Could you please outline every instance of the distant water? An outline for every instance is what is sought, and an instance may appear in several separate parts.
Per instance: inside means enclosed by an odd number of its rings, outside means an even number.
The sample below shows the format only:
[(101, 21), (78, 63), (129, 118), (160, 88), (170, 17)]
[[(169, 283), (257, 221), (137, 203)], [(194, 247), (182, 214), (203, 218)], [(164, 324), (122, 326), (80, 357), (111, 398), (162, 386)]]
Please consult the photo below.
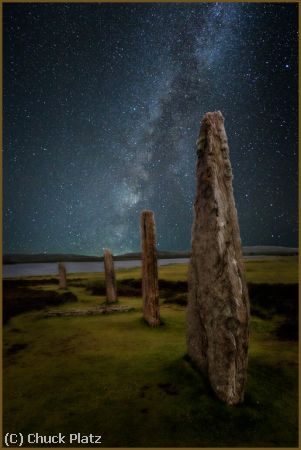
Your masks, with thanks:
[[(23, 276), (33, 276), (54, 275), (58, 275), (58, 263), (19, 263), (17, 264), (11, 264), (3, 265), (3, 278)], [(65, 265), (68, 273), (87, 273), (104, 272), (104, 266), (103, 262), (66, 262)], [(126, 261), (114, 261), (115, 267), (117, 269), (140, 267), (142, 262), (139, 260), (128, 260)], [(159, 259), (158, 261), (160, 266), (172, 264), (187, 264), (190, 258), (175, 258), (173, 259)], [(258, 260), (274, 258), (281, 255), (249, 255), (244, 257), (245, 260)]]
[[(3, 265), (3, 277), (6, 278), (10, 277), (27, 276), (56, 275), (58, 274), (58, 263), (21, 263), (19, 264)], [(104, 266), (103, 262), (66, 262), (65, 265), (68, 273), (85, 273), (104, 272)], [(141, 267), (141, 260), (130, 260), (128, 261), (115, 261), (115, 269)], [(177, 263), (187, 263), (189, 259), (187, 258), (179, 258), (177, 259), (163, 259), (159, 260), (159, 265), (165, 265)]]

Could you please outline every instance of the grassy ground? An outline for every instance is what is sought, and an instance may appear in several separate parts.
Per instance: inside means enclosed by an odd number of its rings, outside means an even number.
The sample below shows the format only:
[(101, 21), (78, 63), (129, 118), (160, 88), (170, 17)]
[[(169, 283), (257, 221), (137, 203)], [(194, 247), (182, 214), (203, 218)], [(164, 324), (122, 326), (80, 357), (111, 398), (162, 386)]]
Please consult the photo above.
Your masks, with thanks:
[[(251, 325), (250, 359), (245, 404), (235, 407), (228, 407), (215, 399), (208, 385), (185, 357), (185, 306), (162, 303), (161, 310), (164, 326), (151, 330), (141, 319), (141, 298), (120, 296), (119, 301), (121, 305), (135, 306), (133, 312), (101, 316), (44, 318), (44, 311), (32, 311), (13, 317), (4, 328), (4, 432), (35, 432), (48, 435), (60, 432), (64, 434), (75, 433), (102, 435), (102, 447), (230, 447), (298, 447), (298, 403), (297, 342), (277, 339), (275, 331), (284, 318), (274, 313), (267, 321), (254, 315)], [(292, 257), (247, 262), (247, 278), (251, 283), (297, 283), (297, 259)], [(77, 296), (78, 302), (67, 303), (55, 308), (68, 309), (96, 307), (106, 299), (101, 295), (93, 295), (85, 288), (95, 286), (104, 278), (102, 274), (71, 275), (69, 290)], [(174, 265), (160, 268), (160, 278), (172, 282), (186, 280), (187, 265)], [(140, 269), (118, 271), (118, 281), (140, 277)], [(57, 286), (48, 282), (35, 285), (35, 289), (56, 290)]]

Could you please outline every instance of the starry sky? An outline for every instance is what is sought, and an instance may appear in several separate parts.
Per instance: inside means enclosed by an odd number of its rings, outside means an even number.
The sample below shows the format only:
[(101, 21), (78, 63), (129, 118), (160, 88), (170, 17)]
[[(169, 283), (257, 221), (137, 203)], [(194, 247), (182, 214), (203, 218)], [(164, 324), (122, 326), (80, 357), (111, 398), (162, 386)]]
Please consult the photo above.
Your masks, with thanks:
[(196, 141), (202, 116), (209, 111), (220, 110), (224, 116), (234, 178), (234, 191), (243, 245), (272, 245), (297, 246), (298, 155), (297, 136), (297, 78), (298, 4), (219, 3), (71, 4), (3, 4), (4, 37), (3, 76), (4, 102), (3, 174), (4, 180), (3, 253), (54, 253), (101, 254), (103, 247), (109, 247), (116, 254), (140, 250), (140, 214), (143, 209), (152, 209), (155, 213), (158, 250), (189, 250), (195, 190)]

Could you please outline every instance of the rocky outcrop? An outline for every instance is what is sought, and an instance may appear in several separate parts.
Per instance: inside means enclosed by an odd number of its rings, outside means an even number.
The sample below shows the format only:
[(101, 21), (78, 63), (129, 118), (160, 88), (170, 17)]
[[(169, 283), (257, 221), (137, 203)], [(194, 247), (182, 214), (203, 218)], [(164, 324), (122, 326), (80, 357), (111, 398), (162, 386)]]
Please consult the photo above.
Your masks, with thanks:
[(225, 131), (223, 115), (219, 112), (205, 114), (202, 121), (197, 146), (198, 159), (196, 173), (197, 181), (194, 222), (192, 229), (192, 252), (188, 280), (189, 289), (187, 319), (187, 342), (189, 355), (199, 368), (208, 378), (217, 397), (228, 404), (236, 404), (243, 401), (246, 378), (249, 331), (249, 303), (243, 263), (240, 234), (232, 187), (232, 175), (227, 138)]
[(155, 230), (154, 213), (151, 211), (143, 211), (141, 217), (141, 239), (142, 261), (142, 282), (143, 304), (143, 317), (150, 326), (155, 327), (160, 324), (159, 297), (158, 280), (157, 254), (156, 247), (156, 237)]
[(117, 301), (117, 292), (114, 265), (113, 257), (110, 251), (111, 250), (105, 249), (104, 252), (104, 263), (105, 275), (106, 289), (106, 293), (107, 303), (113, 303)]
[(136, 310), (132, 307), (122, 306), (106, 306), (92, 309), (85, 310), (87, 309), (67, 310), (57, 310), (47, 311), (43, 317), (58, 317), (79, 316), (87, 316), (102, 315), (114, 313), (119, 312), (130, 312)]

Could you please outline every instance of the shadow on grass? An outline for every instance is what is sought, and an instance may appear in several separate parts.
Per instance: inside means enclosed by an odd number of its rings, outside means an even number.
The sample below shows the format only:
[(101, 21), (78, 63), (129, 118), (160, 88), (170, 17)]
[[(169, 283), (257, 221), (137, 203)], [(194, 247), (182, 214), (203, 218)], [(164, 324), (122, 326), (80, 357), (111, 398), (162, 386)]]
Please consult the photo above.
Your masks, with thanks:
[(64, 303), (77, 301), (77, 297), (73, 293), (66, 291), (59, 292), (47, 290), (48, 291), (31, 289), (22, 286), (18, 287), (9, 288), (4, 283), (3, 296), (4, 299), (3, 304), (3, 322), (7, 323), (10, 318), (28, 311), (44, 309), (49, 306), (56, 306)]
[[(216, 398), (208, 381), (200, 372), (189, 356), (185, 355), (184, 357), (173, 362), (166, 370), (166, 383), (162, 383), (159, 387), (167, 395), (176, 395), (178, 404), (185, 401), (189, 406), (187, 416), (188, 416), (187, 433), (192, 433), (191, 442), (195, 442), (194, 433), (198, 430), (198, 445), (205, 446), (286, 446), (298, 446), (298, 401), (296, 397), (298, 390), (298, 374), (294, 368), (284, 368), (252, 358), (249, 364), (248, 375), (244, 402), (234, 406), (228, 406)], [(289, 417), (289, 427), (286, 426)]]

